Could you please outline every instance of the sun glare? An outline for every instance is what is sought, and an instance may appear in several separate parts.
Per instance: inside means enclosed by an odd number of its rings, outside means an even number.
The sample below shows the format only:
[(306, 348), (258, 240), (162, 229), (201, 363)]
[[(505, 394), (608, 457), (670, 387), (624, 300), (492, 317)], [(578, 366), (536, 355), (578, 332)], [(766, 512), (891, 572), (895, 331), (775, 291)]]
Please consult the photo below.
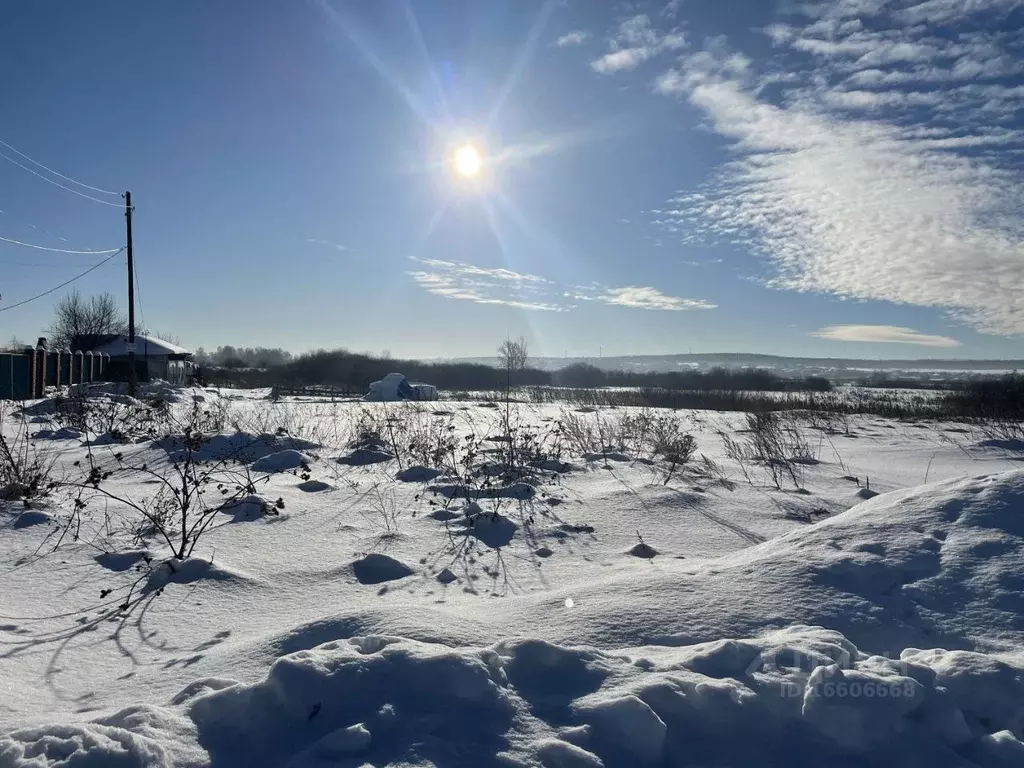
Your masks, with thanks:
[(476, 148), (468, 144), (462, 146), (456, 150), (454, 157), (454, 166), (457, 173), (462, 176), (467, 177), (473, 177), (478, 175), (481, 169), (482, 164), (482, 160), (480, 155)]

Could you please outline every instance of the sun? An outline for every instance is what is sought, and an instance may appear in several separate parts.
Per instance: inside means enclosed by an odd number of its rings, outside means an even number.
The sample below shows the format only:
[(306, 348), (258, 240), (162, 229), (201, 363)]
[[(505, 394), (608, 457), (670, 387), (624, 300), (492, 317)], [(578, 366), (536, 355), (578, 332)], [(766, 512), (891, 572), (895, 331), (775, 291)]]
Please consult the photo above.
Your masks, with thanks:
[(474, 146), (467, 144), (458, 148), (455, 152), (453, 160), (455, 169), (458, 174), (464, 177), (470, 178), (476, 176), (480, 173), (482, 165), (482, 159), (480, 154)]

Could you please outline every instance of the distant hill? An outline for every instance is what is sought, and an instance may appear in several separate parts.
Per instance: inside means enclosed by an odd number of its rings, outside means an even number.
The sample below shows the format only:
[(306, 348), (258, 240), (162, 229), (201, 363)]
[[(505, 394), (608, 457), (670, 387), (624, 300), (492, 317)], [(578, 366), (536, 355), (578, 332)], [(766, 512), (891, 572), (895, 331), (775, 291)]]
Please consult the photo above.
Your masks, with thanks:
[[(739, 353), (706, 353), (698, 354), (642, 355), (602, 357), (530, 357), (529, 366), (547, 370), (555, 370), (577, 363), (585, 363), (607, 370), (642, 371), (662, 372), (684, 369), (705, 370), (716, 367), (740, 368), (754, 367), (771, 369), (780, 374), (793, 375), (822, 374), (841, 379), (863, 377), (873, 372), (926, 374), (931, 373), (941, 374), (988, 373), (1024, 370), (1024, 360), (958, 359), (883, 359), (790, 357), (771, 355)], [(495, 357), (458, 358), (458, 362), (471, 362), (497, 366), (499, 360)]]

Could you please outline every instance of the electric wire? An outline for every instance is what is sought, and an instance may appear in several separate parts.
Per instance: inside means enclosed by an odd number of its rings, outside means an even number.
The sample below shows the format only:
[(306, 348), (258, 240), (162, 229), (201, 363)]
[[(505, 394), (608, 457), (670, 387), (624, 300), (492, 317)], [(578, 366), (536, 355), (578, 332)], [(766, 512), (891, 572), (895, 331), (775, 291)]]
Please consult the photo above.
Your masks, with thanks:
[(30, 298), (7, 307), (0, 308), (0, 313), (8, 311), (27, 304), (51, 294), (60, 289), (74, 282), (102, 266), (125, 250), (123, 247), (118, 250), (83, 272), (57, 286)]
[(135, 302), (138, 306), (141, 323), (142, 333), (148, 334), (148, 330), (146, 327), (145, 322), (144, 311), (142, 306), (140, 285), (139, 278), (138, 262), (136, 260), (133, 267), (135, 286)]
[(67, 243), (68, 239), (45, 228), (25, 220), (14, 216), (7, 209), (0, 209), (0, 215), (14, 223), (19, 224), (24, 227), (30, 228), (46, 236)]
[(12, 163), (19, 168), (23, 168), (34, 176), (37, 176), (48, 183), (52, 184), (68, 191), (73, 195), (90, 200), (94, 203), (100, 203), (105, 206), (113, 206), (118, 209), (122, 207), (120, 203), (113, 203), (108, 200), (100, 200), (84, 193), (78, 190), (47, 177), (26, 165), (6, 156), (0, 151), (0, 157), (7, 161), (8, 163)]
[(0, 241), (20, 246), (48, 252), (62, 253), (82, 255), (98, 255), (111, 254), (116, 252), (120, 249), (86, 250), (79, 250), (56, 248), (38, 245), (0, 236)]
[(0, 144), (8, 149), (37, 166), (56, 176), (76, 185), (98, 193), (116, 196), (120, 196), (121, 193), (103, 189), (80, 182), (45, 165), (37, 161), (1, 139)]

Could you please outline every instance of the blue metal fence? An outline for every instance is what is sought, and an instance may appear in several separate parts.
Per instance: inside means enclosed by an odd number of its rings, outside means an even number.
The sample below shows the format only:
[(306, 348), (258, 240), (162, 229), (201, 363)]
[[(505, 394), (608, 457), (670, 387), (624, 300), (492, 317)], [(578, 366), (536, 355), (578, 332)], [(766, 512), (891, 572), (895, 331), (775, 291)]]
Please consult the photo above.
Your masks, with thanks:
[(51, 351), (41, 347), (27, 349), (22, 353), (0, 353), (0, 399), (22, 400), (42, 397), (45, 387), (60, 386), (104, 380), (104, 375), (109, 359), (109, 355), (62, 351)]

